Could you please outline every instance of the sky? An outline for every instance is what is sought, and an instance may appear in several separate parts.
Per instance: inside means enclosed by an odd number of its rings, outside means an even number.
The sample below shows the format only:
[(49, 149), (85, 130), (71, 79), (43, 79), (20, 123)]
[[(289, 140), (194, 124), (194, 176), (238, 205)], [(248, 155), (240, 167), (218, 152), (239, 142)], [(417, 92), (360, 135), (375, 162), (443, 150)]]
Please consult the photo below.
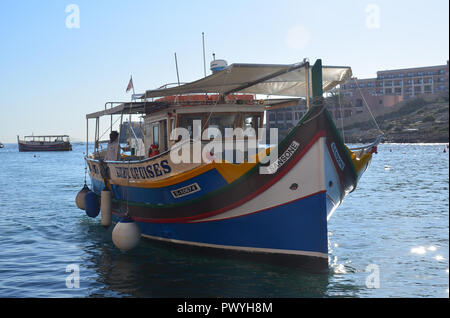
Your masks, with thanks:
[(306, 56), (311, 62), (320, 57), (325, 65), (351, 66), (355, 77), (362, 78), (375, 77), (377, 71), (381, 70), (445, 64), (449, 58), (449, 0), (394, 0), (343, 0), (339, 1), (325, 0), (310, 1), (290, 0), (229, 0), (223, 1), (181, 0), (132, 0), (128, 1), (110, 0), (0, 0), (0, 143), (15, 143), (18, 135), (68, 134), (76, 141), (84, 141), (86, 137), (86, 114), (102, 110), (107, 101), (129, 101), (131, 96), (124, 91), (132, 74), (136, 94), (178, 81), (173, 53), (177, 54), (180, 82), (191, 82), (204, 76), (202, 38), (204, 31), (207, 68), (207, 75), (213, 51), (218, 59), (225, 59), (230, 63), (258, 63), (287, 64), (301, 62)]

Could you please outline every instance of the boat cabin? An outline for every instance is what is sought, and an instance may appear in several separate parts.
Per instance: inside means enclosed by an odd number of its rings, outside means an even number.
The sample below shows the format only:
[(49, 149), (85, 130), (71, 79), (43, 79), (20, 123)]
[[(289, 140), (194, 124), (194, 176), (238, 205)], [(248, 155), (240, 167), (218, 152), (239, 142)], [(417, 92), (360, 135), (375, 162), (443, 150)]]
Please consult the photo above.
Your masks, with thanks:
[(51, 143), (55, 143), (70, 142), (70, 137), (67, 135), (46, 135), (36, 136), (32, 135), (30, 136), (24, 136), (22, 142), (31, 144), (35, 143), (38, 144)]
[[(119, 139), (121, 143), (126, 137), (132, 158), (128, 156), (126, 160), (140, 160), (168, 152), (180, 139), (201, 140), (203, 144), (214, 142), (219, 135), (224, 142), (240, 139), (249, 140), (253, 138), (260, 140), (265, 144), (268, 136), (260, 136), (258, 129), (263, 128), (264, 112), (270, 109), (287, 107), (298, 104), (301, 98), (305, 98), (308, 110), (310, 96), (322, 96), (321, 92), (331, 89), (351, 75), (351, 69), (347, 67), (323, 66), (314, 89), (311, 80), (311, 69), (306, 59), (299, 63), (282, 65), (278, 64), (253, 64), (237, 63), (229, 65), (222, 63), (212, 65), (212, 74), (196, 81), (172, 87), (167, 84), (157, 89), (149, 90), (132, 102), (119, 103), (109, 102), (105, 104), (105, 110), (86, 115), (87, 123), (87, 136), (89, 132), (89, 119), (96, 119), (95, 132), (95, 148), (91, 158), (102, 159), (106, 141), (99, 140), (105, 133), (100, 134), (99, 118), (103, 116), (112, 116), (109, 131), (113, 131), (113, 115), (120, 115), (120, 127), (130, 131), (119, 131)], [(132, 122), (132, 115), (140, 115), (140, 123)], [(128, 126), (123, 123), (124, 115), (129, 115)], [(133, 131), (136, 125), (140, 127), (141, 135)], [(89, 154), (88, 141), (86, 153)], [(311, 102), (316, 103), (319, 99)]]
[[(140, 123), (135, 122), (119, 125), (123, 129), (132, 131), (119, 131), (120, 135), (126, 134), (130, 154), (140, 160), (158, 155), (169, 151), (173, 145), (180, 141), (182, 137), (186, 139), (199, 139), (204, 144), (215, 140), (230, 141), (241, 139), (256, 139), (258, 135), (258, 130), (263, 128), (264, 116), (264, 106), (262, 102), (256, 99), (254, 95), (246, 94), (228, 96), (221, 100), (218, 94), (210, 95), (205, 94), (201, 95), (168, 96), (151, 101), (130, 103), (125, 103), (108, 109), (104, 112), (91, 114), (88, 118), (94, 118), (99, 119), (100, 115), (120, 115), (127, 110), (134, 109), (133, 114), (140, 114)], [(108, 144), (108, 140), (99, 141), (98, 123), (96, 123), (96, 158), (102, 158), (106, 152), (103, 145)], [(137, 126), (141, 128), (143, 138), (136, 138), (139, 134), (135, 132)], [(177, 128), (184, 129), (179, 135)]]
[[(206, 95), (192, 95), (190, 96), (181, 96), (182, 100), (164, 110), (153, 113), (147, 113), (144, 117), (144, 127), (145, 143), (146, 154), (152, 147), (156, 146), (160, 152), (164, 152), (170, 149), (173, 144), (176, 143), (180, 136), (171, 136), (172, 132), (176, 133), (175, 128), (183, 128), (187, 130), (190, 139), (195, 139), (195, 132), (201, 133), (201, 141), (210, 141), (217, 137), (221, 137), (224, 139), (230, 139), (228, 128), (234, 130), (240, 127), (243, 131), (247, 131), (247, 138), (256, 137), (259, 128), (263, 128), (264, 112), (264, 108), (255, 100), (253, 95), (248, 95), (234, 96), (235, 100), (230, 100), (229, 103), (217, 104), (211, 104), (216, 102), (217, 95), (208, 96)], [(253, 130), (246, 130), (251, 127)]]

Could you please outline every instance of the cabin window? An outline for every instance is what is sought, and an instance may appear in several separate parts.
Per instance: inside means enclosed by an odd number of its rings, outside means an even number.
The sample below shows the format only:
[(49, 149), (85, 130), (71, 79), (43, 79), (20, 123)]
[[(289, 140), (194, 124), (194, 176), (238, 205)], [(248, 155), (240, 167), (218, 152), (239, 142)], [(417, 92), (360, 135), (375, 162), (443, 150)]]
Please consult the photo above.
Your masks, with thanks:
[(144, 129), (144, 133), (145, 135), (149, 135), (151, 131), (151, 126), (148, 122), (146, 125), (145, 123)]
[(153, 134), (152, 143), (155, 145), (159, 145), (159, 124), (157, 123), (153, 125)]
[(171, 118), (170, 121), (170, 134), (175, 128), (175, 118)]
[[(193, 138), (193, 133), (195, 128), (196, 132), (201, 132), (202, 126), (202, 122), (203, 116), (200, 114), (184, 114), (182, 115), (178, 115), (178, 127), (187, 129), (189, 132), (190, 137)], [(194, 127), (194, 120), (196, 125), (195, 127)]]
[[(214, 128), (218, 129), (221, 133), (222, 136), (225, 136), (225, 129), (228, 128), (235, 129), (236, 127), (236, 113), (212, 113), (209, 119), (209, 128)], [(218, 135), (216, 131), (212, 131), (208, 130), (208, 138), (214, 138)]]
[(261, 127), (261, 115), (259, 114), (245, 114), (244, 116), (244, 120), (243, 127), (242, 127), (244, 131), (248, 128), (253, 128), (256, 134), (257, 132), (259, 127)]

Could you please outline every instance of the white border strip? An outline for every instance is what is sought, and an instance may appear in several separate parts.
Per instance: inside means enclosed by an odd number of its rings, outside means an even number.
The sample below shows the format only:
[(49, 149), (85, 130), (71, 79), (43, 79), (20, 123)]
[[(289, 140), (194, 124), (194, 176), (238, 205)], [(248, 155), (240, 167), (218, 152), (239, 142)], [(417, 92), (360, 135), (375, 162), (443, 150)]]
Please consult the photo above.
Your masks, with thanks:
[(219, 245), (206, 243), (202, 243), (190, 241), (184, 241), (180, 240), (163, 238), (144, 234), (140, 234), (144, 237), (150, 239), (168, 242), (176, 244), (182, 244), (203, 247), (241, 251), (256, 253), (286, 254), (291, 255), (296, 255), (325, 258), (328, 258), (328, 254), (324, 253), (317, 252), (303, 251), (292, 250), (276, 249), (263, 248), (247, 247), (235, 246)]

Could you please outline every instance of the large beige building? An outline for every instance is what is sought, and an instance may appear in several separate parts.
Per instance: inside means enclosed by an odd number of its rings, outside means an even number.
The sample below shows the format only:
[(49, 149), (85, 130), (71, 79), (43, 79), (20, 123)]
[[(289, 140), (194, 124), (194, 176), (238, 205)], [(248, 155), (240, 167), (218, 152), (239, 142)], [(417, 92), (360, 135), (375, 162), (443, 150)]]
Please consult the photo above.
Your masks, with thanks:
[(449, 92), (449, 63), (447, 60), (447, 64), (432, 66), (401, 69), (378, 71), (376, 78), (362, 79), (353, 78), (341, 86), (343, 95), (351, 98), (358, 95), (362, 92), (366, 96), (400, 96), (405, 100), (424, 94), (432, 94)]
[[(326, 98), (325, 102), (328, 109), (335, 119), (347, 118), (363, 112), (367, 112), (367, 107), (363, 104), (366, 102), (372, 110), (379, 107), (390, 107), (402, 101), (425, 94), (444, 94), (449, 92), (449, 63), (447, 60), (447, 64), (434, 66), (378, 71), (376, 78), (361, 79), (353, 78), (341, 85), (341, 94), (342, 98), (332, 97)], [(267, 112), (266, 128), (275, 127), (279, 128), (281, 135), (285, 134), (291, 127), (297, 123), (306, 111), (305, 103), (302, 100), (299, 105), (283, 109), (272, 110)]]

